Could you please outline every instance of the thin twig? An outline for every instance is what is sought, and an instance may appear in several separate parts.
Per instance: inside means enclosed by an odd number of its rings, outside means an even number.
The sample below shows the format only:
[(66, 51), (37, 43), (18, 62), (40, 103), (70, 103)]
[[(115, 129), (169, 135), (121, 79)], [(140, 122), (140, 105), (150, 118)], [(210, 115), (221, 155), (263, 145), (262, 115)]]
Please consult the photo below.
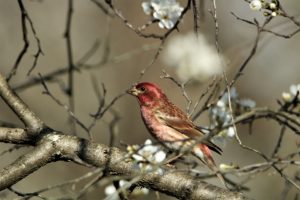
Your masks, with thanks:
[(162, 70), (163, 75), (159, 77), (161, 78), (165, 78), (170, 80), (174, 83), (179, 87), (184, 97), (187, 102), (186, 111), (188, 113), (190, 113), (190, 109), (192, 102), (191, 98), (190, 98), (185, 89), (185, 87), (188, 82), (182, 83), (178, 83), (180, 82), (175, 79), (175, 78), (170, 75), (164, 70)]
[(92, 136), (88, 127), (85, 126), (84, 123), (79, 120), (68, 106), (64, 104), (51, 93), (48, 87), (43, 79), (43, 77), (40, 73), (39, 76), (40, 76), (42, 85), (45, 91), (43, 91), (43, 94), (45, 94), (51, 97), (58, 105), (62, 107), (67, 111), (69, 115), (74, 121), (76, 123), (84, 130), (86, 131), (89, 137), (89, 139), (92, 139)]
[[(68, 4), (67, 17), (66, 27), (64, 35), (64, 37), (66, 40), (67, 53), (68, 63), (68, 87), (66, 92), (69, 98), (69, 107), (71, 112), (74, 113), (75, 113), (75, 109), (74, 86), (74, 71), (75, 67), (73, 59), (72, 45), (71, 38), (71, 29), (73, 10), (73, 0), (68, 0)], [(71, 117), (70, 119), (72, 132), (76, 135), (76, 128), (74, 118)]]
[(24, 44), (22, 49), (18, 55), (13, 67), (10, 72), (6, 79), (9, 82), (11, 79), (16, 73), (21, 61), (23, 61), (22, 60), (28, 49), (29, 45), (28, 32), (26, 24), (26, 20), (29, 22), (31, 30), (37, 43), (37, 47), (38, 49), (36, 53), (34, 55), (34, 59), (33, 64), (30, 69), (29, 68), (28, 74), (30, 74), (36, 66), (37, 64), (38, 59), (40, 55), (43, 55), (43, 52), (41, 47), (40, 40), (37, 35), (37, 34), (33, 25), (33, 23), (22, 1), (23, 0), (18, 0), (18, 4), (21, 12), (21, 20), (22, 30), (23, 40)]
[(272, 159), (274, 157), (277, 156), (279, 149), (280, 149), (284, 134), (286, 129), (286, 125), (283, 125), (280, 131), (280, 134), (275, 147), (273, 152), (271, 156)]

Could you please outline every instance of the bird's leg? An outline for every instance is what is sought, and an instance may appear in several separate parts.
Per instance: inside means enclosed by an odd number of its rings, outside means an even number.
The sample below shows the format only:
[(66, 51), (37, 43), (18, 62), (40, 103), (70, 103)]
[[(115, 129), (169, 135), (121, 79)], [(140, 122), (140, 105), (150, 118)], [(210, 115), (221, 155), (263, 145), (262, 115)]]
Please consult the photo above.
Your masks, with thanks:
[(181, 153), (173, 157), (168, 160), (167, 160), (165, 164), (169, 166), (172, 166), (171, 162), (172, 163), (173, 162), (184, 155), (185, 154)]

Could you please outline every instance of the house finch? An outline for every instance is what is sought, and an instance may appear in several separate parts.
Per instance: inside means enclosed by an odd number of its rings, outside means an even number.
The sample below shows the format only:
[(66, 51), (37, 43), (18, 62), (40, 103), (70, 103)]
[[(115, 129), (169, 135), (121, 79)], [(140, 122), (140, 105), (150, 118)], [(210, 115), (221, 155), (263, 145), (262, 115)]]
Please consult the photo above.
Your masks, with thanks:
[(222, 176), (218, 171), (213, 158), (211, 150), (215, 151), (217, 153), (221, 154), (222, 150), (218, 146), (207, 140), (201, 140), (204, 135), (183, 111), (170, 102), (167, 97), (157, 85), (148, 82), (144, 82), (135, 85), (127, 91), (130, 94), (137, 97), (140, 107), (142, 118), (149, 132), (159, 141), (172, 150), (183, 152), (190, 150), (192, 154), (198, 158), (204, 163), (213, 171), (214, 171), (226, 187), (225, 181)]

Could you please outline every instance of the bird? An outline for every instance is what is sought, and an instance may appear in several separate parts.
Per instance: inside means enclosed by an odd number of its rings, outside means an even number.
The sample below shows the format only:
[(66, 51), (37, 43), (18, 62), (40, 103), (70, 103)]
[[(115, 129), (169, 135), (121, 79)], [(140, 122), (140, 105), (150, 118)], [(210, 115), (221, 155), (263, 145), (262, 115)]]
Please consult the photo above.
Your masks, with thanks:
[(166, 94), (162, 91), (158, 85), (148, 82), (142, 82), (133, 85), (127, 92), (129, 94), (135, 96), (138, 100), (143, 121), (146, 127), (152, 136), (171, 150), (175, 151), (184, 152), (184, 153), (189, 150), (192, 154), (203, 162), (211, 170), (215, 173), (224, 185), (226, 187), (226, 183), (222, 175), (219, 171), (212, 156), (212, 151), (213, 151), (221, 155), (222, 149), (210, 141), (203, 138), (205, 135), (191, 120), (185, 112), (175, 105), (167, 98)]

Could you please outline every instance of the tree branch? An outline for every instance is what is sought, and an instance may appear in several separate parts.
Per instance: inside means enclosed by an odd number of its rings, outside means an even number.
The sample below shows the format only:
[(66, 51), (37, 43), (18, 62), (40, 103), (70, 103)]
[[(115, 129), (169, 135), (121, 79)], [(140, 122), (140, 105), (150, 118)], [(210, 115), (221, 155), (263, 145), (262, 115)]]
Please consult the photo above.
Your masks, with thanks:
[(13, 163), (0, 171), (0, 191), (11, 186), (48, 163), (59, 160), (68, 160), (77, 157), (79, 158), (88, 164), (105, 169), (105, 171), (111, 175), (120, 175), (130, 177), (140, 176), (142, 178), (136, 184), (140, 186), (145, 187), (171, 195), (180, 199), (203, 199), (207, 200), (212, 199), (231, 199), (229, 200), (246, 199), (240, 193), (232, 192), (209, 184), (204, 182), (200, 179), (185, 172), (180, 172), (176, 171), (172, 168), (166, 168), (164, 175), (160, 175), (155, 173), (149, 173), (143, 174), (135, 167), (135, 162), (126, 158), (126, 153), (121, 151), (117, 148), (110, 148), (104, 145), (93, 143), (87, 140), (73, 136), (65, 135), (52, 131), (41, 137), (34, 150), (26, 155), (22, 156)]
[(29, 138), (27, 133), (24, 129), (16, 128), (12, 128), (0, 127), (0, 141), (6, 143), (23, 144), (25, 143), (26, 144), (30, 143), (30, 138)]
[(15, 113), (24, 124), (24, 125), (31, 131), (27, 133), (36, 134), (38, 134), (45, 126), (43, 122), (37, 117), (35, 113), (31, 111), (28, 107), (18, 96), (9, 86), (4, 76), (0, 73), (0, 94), (2, 98), (5, 102)]
[(0, 171), (1, 176), (0, 181), (0, 190), (6, 189), (24, 178), (46, 164), (51, 161), (53, 155), (55, 150), (51, 144), (52, 143), (48, 143), (46, 144), (40, 145), (36, 147), (33, 151), (27, 154), (22, 156), (12, 163)]

